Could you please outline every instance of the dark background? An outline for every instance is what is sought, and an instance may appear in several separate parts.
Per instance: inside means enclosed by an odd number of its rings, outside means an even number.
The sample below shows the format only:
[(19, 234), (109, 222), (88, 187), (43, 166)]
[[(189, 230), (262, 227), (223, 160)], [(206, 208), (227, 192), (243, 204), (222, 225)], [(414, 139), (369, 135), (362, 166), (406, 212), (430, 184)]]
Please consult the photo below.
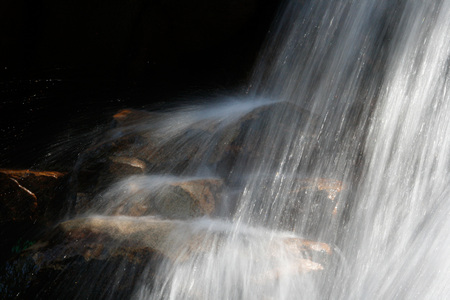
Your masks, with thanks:
[[(118, 109), (128, 107), (153, 109), (177, 102), (209, 97), (216, 94), (238, 92), (244, 90), (259, 51), (263, 44), (282, 0), (81, 0), (2, 0), (0, 7), (0, 168), (29, 168), (35, 166), (36, 162), (60, 149), (71, 146), (73, 154), (83, 149), (89, 141), (89, 133), (101, 129)], [(70, 142), (85, 134), (84, 142)]]

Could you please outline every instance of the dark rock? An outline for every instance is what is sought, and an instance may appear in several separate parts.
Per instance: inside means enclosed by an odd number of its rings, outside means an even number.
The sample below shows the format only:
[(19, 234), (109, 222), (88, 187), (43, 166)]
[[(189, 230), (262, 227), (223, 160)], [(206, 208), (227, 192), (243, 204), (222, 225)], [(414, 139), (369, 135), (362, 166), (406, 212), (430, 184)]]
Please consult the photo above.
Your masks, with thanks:
[(62, 203), (55, 203), (55, 201), (62, 202), (62, 199), (56, 199), (58, 195), (62, 190), (65, 178), (65, 174), (57, 172), (47, 171), (42, 172), (26, 170), (8, 170), (2, 169), (0, 172), (0, 222), (14, 221), (50, 219), (56, 218), (55, 214), (59, 213), (58, 209), (62, 206)]
[(136, 263), (131, 262), (119, 257), (112, 257), (107, 260), (92, 259), (87, 261), (81, 256), (71, 257), (52, 267), (44, 267), (37, 264), (31, 256), (23, 256), (11, 261), (7, 262), (0, 273), (0, 298), (5, 299), (59, 299), (63, 298), (72, 299), (129, 299), (144, 272), (150, 279), (157, 267), (152, 261)]
[[(318, 242), (296, 238), (284, 238), (281, 242), (284, 251), (285, 251), (290, 255), (294, 255), (294, 263), (280, 267), (276, 267), (254, 278), (253, 280), (258, 283), (263, 283), (269, 281), (277, 280), (281, 277), (302, 274), (312, 272), (316, 272), (324, 270), (329, 262), (332, 251), (331, 247), (325, 243)], [(271, 251), (273, 257), (280, 257), (280, 245), (271, 245), (270, 251)]]
[(324, 229), (328, 232), (331, 227), (336, 226), (343, 214), (344, 210), (342, 203), (342, 193), (346, 188), (345, 184), (338, 180), (322, 178), (304, 178), (296, 180), (287, 200), (281, 210), (281, 213), (284, 217), (279, 220), (281, 228), (288, 230), (300, 230), (303, 236), (310, 237), (324, 236)]
[(147, 166), (145, 162), (136, 158), (130, 157), (121, 157), (113, 156), (109, 158), (110, 162), (109, 170), (111, 174), (117, 178), (137, 174), (144, 174), (147, 170)]
[(163, 115), (159, 113), (153, 113), (141, 110), (131, 109), (123, 109), (118, 112), (113, 116), (114, 122), (114, 127), (124, 127), (136, 125), (140, 123), (145, 122), (159, 120)]
[[(114, 256), (126, 257), (128, 260), (138, 262), (156, 253), (166, 255), (170, 255), (170, 249), (166, 243), (167, 238), (179, 223), (173, 221), (150, 218), (114, 217), (91, 217), (89, 218), (80, 218), (67, 221), (60, 224), (54, 233), (48, 245), (43, 244), (45, 250), (36, 253), (33, 257), (38, 265), (50, 267), (56, 267), (58, 263), (68, 258), (80, 255), (86, 260), (97, 259), (106, 260)], [(39, 248), (35, 247), (30, 251)]]
[(112, 187), (110, 191), (104, 193), (101, 201), (105, 202), (106, 210), (98, 210), (98, 212), (110, 215), (121, 215), (136, 216), (157, 215), (165, 218), (180, 219), (185, 219), (211, 215), (215, 212), (216, 207), (220, 202), (222, 195), (223, 184), (221, 180), (217, 179), (207, 179), (177, 180), (171, 179), (162, 183), (152, 184), (151, 177), (149, 181), (141, 181), (135, 176)]
[[(28, 248), (22, 255), (32, 257), (39, 268), (60, 268), (60, 263), (75, 256), (81, 256), (87, 261), (94, 259), (107, 260), (115, 256), (123, 257), (130, 261), (138, 263), (147, 259), (154, 254), (162, 255), (173, 260), (186, 259), (185, 255), (191, 256), (195, 253), (213, 251), (215, 247), (220, 247), (226, 243), (227, 235), (218, 233), (210, 232), (206, 229), (200, 230), (191, 230), (192, 223), (184, 221), (166, 220), (150, 217), (108, 217), (97, 216), (93, 217), (79, 218), (63, 222), (53, 231), (48, 240), (39, 242)], [(280, 236), (274, 238), (267, 246), (268, 253), (272, 256), (277, 256), (281, 246), (287, 252), (306, 259), (316, 259), (323, 256), (327, 257), (333, 253), (330, 246), (324, 243), (307, 240), (291, 236)], [(314, 265), (310, 270), (314, 270), (318, 266)]]
[(297, 182), (297, 189), (291, 192), (294, 193), (305, 192), (316, 193), (325, 192), (329, 200), (334, 203), (334, 207), (332, 213), (334, 215), (338, 214), (339, 206), (338, 199), (336, 199), (339, 193), (345, 189), (345, 185), (340, 181), (332, 179), (322, 178), (316, 178), (314, 179), (310, 178), (305, 179), (299, 179)]
[[(163, 257), (175, 264), (196, 260), (205, 254), (217, 254), (227, 250), (227, 243), (234, 243), (236, 236), (229, 236), (224, 232), (212, 232), (205, 228), (199, 228), (191, 222), (166, 220), (147, 217), (104, 217), (96, 216), (65, 221), (55, 228), (52, 233), (24, 251), (15, 259), (7, 263), (5, 272), (0, 273), (0, 295), (15, 295), (19, 293), (27, 295), (34, 293), (41, 298), (50, 295), (74, 295), (73, 285), (83, 288), (80, 292), (91, 296), (117, 289), (119, 294), (124, 291), (132, 291), (137, 282), (138, 275), (143, 273), (152, 274)], [(274, 263), (274, 269), (263, 268), (264, 273), (256, 273), (252, 279), (254, 283), (262, 283), (275, 280), (280, 277), (324, 270), (332, 253), (331, 247), (324, 243), (310, 241), (291, 236), (280, 234), (267, 239), (262, 242), (262, 257), (254, 257), (249, 253), (242, 252), (242, 258), (252, 260), (252, 264), (259, 265), (258, 258), (267, 261), (279, 261), (284, 254), (292, 258), (294, 264), (282, 267)], [(248, 238), (259, 243), (260, 239), (256, 236), (245, 236), (249, 233), (242, 232), (237, 237), (244, 249)], [(111, 286), (111, 282), (118, 283)]]
[[(273, 166), (278, 167), (281, 160), (285, 158), (283, 154), (281, 145), (286, 144), (290, 136), (294, 133), (303, 139), (303, 143), (312, 149), (311, 152), (315, 152), (318, 147), (317, 138), (315, 131), (317, 124), (317, 117), (310, 112), (300, 108), (294, 104), (287, 102), (276, 102), (276, 103), (265, 105), (255, 109), (242, 117), (238, 121), (231, 124), (221, 131), (221, 136), (217, 144), (213, 153), (209, 159), (209, 163), (218, 163), (218, 169), (221, 175), (227, 176), (232, 169), (241, 174), (245, 174), (245, 172), (251, 172), (256, 162), (263, 160), (265, 156), (272, 161)], [(269, 136), (268, 132), (273, 132)], [(272, 139), (269, 141), (264, 139)]]
[(35, 239), (33, 235), (40, 231), (44, 227), (58, 220), (63, 206), (66, 184), (66, 177), (64, 173), (46, 171), (42, 172), (26, 170), (10, 170), (0, 169), (0, 238), (2, 242), (2, 246), (0, 249), (0, 263), (12, 255), (27, 247)]
[[(270, 153), (275, 160), (282, 159), (278, 143), (265, 143), (263, 148), (260, 133), (272, 129), (270, 124), (276, 124), (277, 135), (282, 137), (290, 132), (294, 131), (305, 139), (305, 143), (310, 143), (312, 148), (317, 142), (317, 137), (309, 131), (309, 127), (315, 126), (316, 120), (311, 113), (289, 103), (281, 102), (262, 106), (242, 115), (232, 122), (227, 120), (212, 120), (208, 119), (188, 122), (178, 126), (176, 117), (172, 119), (162, 114), (151, 113), (129, 109), (120, 111), (114, 116), (115, 126), (102, 142), (86, 151), (82, 171), (108, 169), (105, 165), (110, 157), (126, 157), (140, 160), (146, 164), (148, 172), (178, 175), (187, 175), (195, 173), (199, 166), (205, 166), (216, 171), (225, 177), (239, 160), (246, 166), (253, 163), (256, 158), (260, 158), (266, 153)], [(276, 122), (273, 116), (284, 112), (285, 117)], [(292, 118), (300, 119), (293, 128)], [(81, 176), (89, 179), (91, 176)]]
[(154, 264), (160, 255), (171, 255), (172, 249), (167, 245), (166, 240), (179, 223), (151, 218), (101, 217), (79, 218), (61, 223), (48, 235), (5, 264), (5, 269), (0, 272), (0, 297), (5, 298), (19, 297), (24, 298), (42, 299), (66, 297), (76, 298), (83, 294), (88, 298), (92, 297), (102, 299), (108, 295), (115, 298), (120, 297), (128, 299), (143, 272), (152, 273), (154, 269)]

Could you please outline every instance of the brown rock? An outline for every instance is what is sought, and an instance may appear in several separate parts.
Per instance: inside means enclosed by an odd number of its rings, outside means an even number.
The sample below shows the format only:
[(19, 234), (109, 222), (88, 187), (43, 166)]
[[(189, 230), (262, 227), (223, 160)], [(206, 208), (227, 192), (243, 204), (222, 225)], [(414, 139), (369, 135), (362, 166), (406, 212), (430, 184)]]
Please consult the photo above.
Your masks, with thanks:
[(143, 122), (147, 122), (159, 120), (163, 115), (158, 113), (153, 113), (141, 110), (131, 109), (123, 109), (116, 113), (113, 118), (116, 123), (116, 127), (123, 127), (135, 125)]
[[(42, 171), (44, 172), (25, 170), (12, 170), (0, 169), (0, 204), (2, 208), (0, 214), (0, 222), (14, 221), (35, 220), (43, 218), (52, 218), (51, 213), (57, 213), (57, 209), (52, 209), (55, 203), (52, 203), (55, 199), (59, 191), (62, 187), (63, 182), (65, 178), (65, 174), (51, 171)], [(58, 208), (62, 204), (59, 203)]]
[[(97, 216), (73, 219), (60, 224), (52, 234), (52, 238), (48, 242), (42, 241), (27, 249), (39, 266), (50, 266), (69, 258), (81, 255), (87, 260), (94, 259), (106, 260), (112, 257), (121, 256), (136, 262), (143, 260), (156, 253), (160, 254), (175, 261), (184, 261), (192, 256), (217, 250), (233, 240), (227, 234), (210, 232), (205, 229), (201, 230), (191, 230), (192, 223), (184, 221), (165, 220), (151, 217), (112, 217)], [(267, 241), (264, 252), (269, 256), (265, 258), (248, 256), (248, 259), (269, 259), (278, 257), (282, 252), (299, 259), (305, 268), (297, 271), (305, 272), (323, 269), (326, 261), (332, 253), (330, 246), (324, 243), (301, 239), (302, 238), (281, 236)], [(243, 240), (247, 239), (244, 232)], [(306, 259), (312, 262), (306, 264)], [(241, 253), (245, 257), (247, 253)]]
[[(77, 172), (80, 184), (77, 191), (94, 194), (105, 188), (121, 174), (131, 174), (152, 173), (178, 175), (186, 175), (195, 174), (200, 166), (207, 167), (227, 179), (232, 169), (236, 167), (236, 173), (248, 172), (253, 164), (268, 154), (275, 164), (284, 157), (279, 145), (283, 140), (273, 143), (262, 140), (263, 132), (274, 130), (275, 125), (277, 132), (277, 138), (282, 139), (291, 132), (302, 135), (304, 142), (313, 145), (318, 142), (314, 135), (310, 133), (308, 126), (315, 123), (311, 118), (311, 113), (290, 103), (280, 102), (257, 107), (248, 113), (243, 111), (240, 117), (235, 115), (230, 118), (203, 118), (197, 116), (178, 119), (176, 114), (153, 113), (131, 109), (121, 110), (114, 116), (115, 126), (104, 138), (101, 142), (86, 151), (80, 161), (80, 168)], [(278, 113), (284, 113), (287, 119), (273, 120)], [(300, 122), (292, 122), (292, 118), (300, 118)]]
[[(148, 263), (159, 261), (164, 257), (176, 265), (180, 263), (195, 263), (205, 255), (220, 255), (227, 255), (227, 251), (235, 251), (234, 244), (237, 240), (241, 248), (246, 250), (250, 244), (251, 251), (243, 251), (239, 254), (242, 261), (252, 266), (252, 282), (256, 284), (266, 284), (272, 282), (282, 276), (293, 276), (310, 272), (317, 272), (326, 269), (327, 262), (332, 253), (330, 248), (327, 244), (300, 239), (298, 237), (259, 232), (256, 236), (251, 233), (241, 232), (239, 237), (220, 231), (214, 232), (205, 227), (199, 227), (192, 222), (165, 220), (148, 217), (108, 217), (97, 216), (70, 220), (59, 224), (48, 238), (36, 243), (20, 254), (20, 258), (11, 264), (19, 275), (24, 276), (21, 272), (26, 269), (31, 271), (25, 273), (26, 287), (29, 283), (39, 284), (40, 280), (46, 281), (51, 274), (55, 279), (65, 275), (69, 281), (73, 277), (80, 279), (80, 274), (85, 274), (87, 269), (95, 267), (89, 274), (95, 274), (93, 270), (103, 270), (109, 265), (107, 269), (120, 270), (125, 267), (144, 266), (147, 273), (152, 266)], [(98, 280), (103, 276), (91, 276), (89, 280)], [(286, 264), (285, 257), (289, 257), (290, 264)], [(259, 235), (263, 233), (263, 241)], [(13, 273), (11, 279), (16, 280)], [(89, 284), (99, 284), (95, 281)]]
[[(122, 110), (114, 116), (118, 126), (123, 126), (122, 132), (126, 134), (115, 142), (116, 147), (112, 150), (120, 155), (124, 154), (138, 158), (149, 163), (150, 167), (156, 170), (168, 170), (177, 175), (180, 170), (188, 169), (189, 165), (195, 165), (199, 163), (206, 163), (211, 166), (217, 166), (222, 169), (219, 174), (227, 174), (234, 164), (239, 156), (251, 160), (262, 156), (264, 151), (272, 151), (276, 160), (280, 154), (276, 148), (272, 150), (266, 148), (279, 146), (268, 142), (261, 146), (260, 133), (267, 131), (274, 116), (284, 112), (286, 119), (275, 121), (279, 136), (285, 135), (293, 130), (304, 135), (306, 141), (316, 143), (315, 137), (308, 133), (307, 123), (312, 126), (318, 121), (310, 113), (291, 103), (283, 102), (278, 102), (260, 106), (238, 118), (233, 122), (217, 120), (203, 120), (182, 126), (176, 131), (169, 133), (162, 129), (156, 130), (160, 125), (156, 123), (164, 118), (157, 114), (133, 110)], [(300, 122), (293, 127), (290, 117), (300, 118)], [(154, 126), (142, 125), (149, 120), (153, 121)], [(131, 131), (127, 131), (127, 126), (137, 126)], [(165, 133), (161, 135), (160, 131)]]
[[(278, 166), (282, 159), (285, 159), (282, 145), (291, 142), (287, 140), (293, 133), (302, 137), (304, 143), (309, 145), (312, 149), (318, 148), (317, 142), (317, 138), (313, 132), (314, 127), (317, 126), (317, 118), (310, 112), (300, 108), (294, 104), (286, 102), (277, 102), (256, 108), (225, 128), (219, 133), (220, 137), (213, 152), (209, 158), (209, 163), (214, 164), (218, 164), (218, 173), (225, 177), (229, 175), (230, 171), (234, 169), (239, 175), (251, 171), (253, 166), (262, 159), (271, 160), (273, 166)], [(277, 120), (279, 116), (284, 116)], [(274, 134), (266, 134), (272, 132)]]
[(345, 185), (340, 181), (332, 179), (320, 178), (307, 178), (298, 180), (297, 184), (298, 188), (292, 192), (296, 194), (302, 191), (310, 192), (314, 193), (321, 192), (321, 191), (326, 192), (328, 199), (335, 204), (332, 214), (337, 215), (339, 203), (336, 199), (339, 193), (344, 189), (345, 189)]
[[(119, 256), (124, 256), (131, 260), (138, 261), (155, 253), (168, 255), (170, 248), (166, 245), (166, 241), (172, 231), (178, 226), (178, 222), (151, 218), (111, 217), (93, 217), (89, 218), (81, 218), (67, 221), (60, 224), (56, 232), (63, 234), (64, 245), (62, 248), (58, 247), (54, 247), (51, 251), (57, 250), (56, 257), (53, 252), (43, 253), (44, 256), (36, 255), (36, 259), (42, 258), (52, 263), (56, 261), (79, 255), (83, 256), (87, 260), (94, 259), (99, 259), (106, 260), (112, 257)], [(55, 245), (60, 244), (60, 236), (52, 241)]]
[[(128, 193), (130, 194), (120, 195), (120, 189), (118, 197), (123, 197), (117, 204), (108, 211), (114, 215), (129, 215), (133, 216), (158, 215), (167, 218), (184, 219), (198, 217), (213, 214), (217, 205), (221, 199), (223, 184), (221, 180), (217, 179), (194, 179), (194, 180), (170, 182), (154, 187), (153, 190), (148, 190), (144, 187), (137, 186)], [(136, 184), (131, 181), (130, 185)]]
[(113, 156), (109, 158), (110, 162), (109, 170), (111, 174), (115, 175), (119, 178), (125, 176), (137, 174), (143, 174), (147, 171), (147, 166), (145, 162), (139, 159), (132, 157), (127, 157)]

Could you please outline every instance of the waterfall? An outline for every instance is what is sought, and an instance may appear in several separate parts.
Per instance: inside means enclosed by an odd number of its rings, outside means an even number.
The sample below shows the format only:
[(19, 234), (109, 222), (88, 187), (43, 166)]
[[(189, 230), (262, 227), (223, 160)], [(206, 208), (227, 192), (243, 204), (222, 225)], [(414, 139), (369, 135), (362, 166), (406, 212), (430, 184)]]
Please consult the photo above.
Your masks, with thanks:
[[(450, 0), (291, 0), (285, 2), (262, 50), (245, 94), (165, 111), (151, 112), (124, 110), (114, 115), (114, 124), (79, 157), (71, 177), (66, 219), (55, 227), (48, 237), (25, 250), (23, 265), (8, 265), (2, 278), (15, 280), (14, 271), (28, 284), (37, 272), (43, 274), (35, 285), (24, 294), (42, 298), (71, 296), (75, 298), (176, 299), (446, 299), (450, 294), (450, 179), (450, 98), (448, 94), (450, 58)], [(21, 294), (21, 286), (10, 288), (0, 280), (0, 291), (12, 295)], [(49, 277), (60, 280), (47, 283)]]
[[(306, 117), (293, 111), (288, 107), (275, 112), (261, 135), (255, 136), (249, 131), (245, 141), (263, 150), (257, 161), (238, 160), (233, 170), (236, 177), (247, 174), (236, 212), (230, 224), (217, 224), (215, 220), (203, 225), (215, 251), (197, 256), (187, 262), (178, 261), (161, 265), (154, 287), (143, 285), (135, 296), (141, 299), (177, 299), (181, 298), (220, 299), (441, 299), (450, 294), (448, 282), (450, 261), (445, 255), (450, 251), (448, 180), (450, 152), (449, 97), (450, 1), (366, 1), (310, 1), (305, 4), (293, 0), (287, 3), (256, 68), (248, 94), (291, 103), (313, 112), (313, 117)], [(335, 258), (321, 275), (300, 274), (266, 279), (262, 285), (254, 281), (259, 275), (275, 268), (287, 269), (298, 263), (299, 257), (293, 257), (277, 239), (288, 229), (298, 236), (311, 237), (335, 245)], [(330, 221), (317, 214), (289, 214), (298, 203), (292, 192), (300, 188), (298, 177), (306, 174), (311, 177), (327, 176), (343, 181), (347, 187), (338, 205), (345, 208)], [(269, 247), (275, 247), (277, 254), (269, 260), (264, 258)], [(307, 207), (311, 207), (316, 199), (306, 196)], [(248, 226), (253, 226), (258, 233), (248, 233)], [(320, 145), (318, 150), (311, 139)]]

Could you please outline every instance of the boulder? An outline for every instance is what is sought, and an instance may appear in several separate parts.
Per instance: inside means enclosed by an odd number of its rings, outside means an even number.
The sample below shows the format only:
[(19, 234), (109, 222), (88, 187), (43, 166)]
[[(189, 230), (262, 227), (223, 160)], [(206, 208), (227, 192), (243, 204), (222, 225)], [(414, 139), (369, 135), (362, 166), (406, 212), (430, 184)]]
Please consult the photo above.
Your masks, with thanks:
[(337, 198), (338, 194), (345, 189), (345, 185), (340, 181), (334, 179), (322, 178), (306, 178), (304, 179), (299, 179), (296, 185), (296, 189), (291, 192), (294, 193), (317, 193), (315, 194), (322, 193), (326, 193), (326, 198), (335, 204), (332, 213), (335, 216), (338, 212), (339, 206), (339, 202)]
[(279, 218), (279, 223), (280, 227), (286, 230), (292, 230), (301, 234), (307, 237), (315, 238), (319, 236), (325, 238), (327, 232), (333, 233), (335, 230), (328, 230), (340, 222), (344, 212), (342, 193), (346, 189), (346, 185), (342, 182), (338, 180), (326, 178), (299, 178), (294, 181), (293, 187), (288, 196), (288, 199), (283, 204), (280, 211), (284, 218)]
[(87, 261), (93, 259), (107, 260), (113, 257), (119, 256), (135, 262), (140, 262), (145, 259), (156, 253), (168, 255), (170, 250), (166, 245), (166, 241), (171, 232), (179, 225), (176, 221), (165, 220), (149, 217), (138, 218), (130, 217), (109, 217), (98, 216), (94, 217), (79, 218), (66, 221), (58, 225), (49, 242), (44, 242), (29, 249), (31, 251), (38, 250), (32, 257), (40, 267), (47, 266), (53, 267), (60, 262), (75, 256), (81, 256)]
[[(283, 146), (292, 141), (288, 140), (295, 134), (296, 138), (300, 138), (302, 143), (308, 146), (311, 154), (310, 160), (313, 160), (315, 155), (319, 149), (318, 140), (316, 133), (318, 124), (317, 116), (310, 112), (301, 108), (294, 104), (287, 102), (275, 102), (257, 108), (246, 114), (231, 124), (222, 129), (218, 134), (216, 145), (210, 157), (208, 162), (217, 166), (218, 173), (229, 181), (239, 181), (239, 178), (230, 178), (230, 171), (234, 171), (234, 173), (239, 175), (252, 173), (255, 167), (258, 168), (260, 161), (270, 161), (272, 167), (265, 171), (270, 172), (275, 168), (278, 168), (282, 160), (286, 159)], [(306, 163), (302, 171), (310, 171), (310, 166)]]
[(59, 213), (58, 209), (62, 206), (62, 199), (57, 199), (58, 194), (61, 193), (64, 187), (65, 174), (60, 172), (48, 171), (14, 170), (0, 169), (0, 222), (32, 220), (31, 221), (56, 218), (55, 214)]
[[(107, 260), (113, 257), (121, 257), (136, 263), (144, 261), (156, 254), (170, 259), (175, 262), (184, 261), (194, 256), (211, 251), (215, 252), (235, 239), (224, 232), (211, 232), (207, 228), (201, 229), (196, 228), (194, 223), (187, 221), (166, 220), (152, 217), (117, 217), (93, 216), (70, 220), (60, 223), (47, 238), (33, 245), (23, 252), (21, 256), (31, 256), (39, 268), (59, 268), (61, 262), (80, 255), (87, 261), (94, 259)], [(283, 252), (300, 259), (310, 260), (314, 263), (304, 265), (302, 272), (306, 272), (323, 269), (328, 258), (332, 253), (331, 247), (325, 243), (302, 239), (294, 236), (280, 235), (269, 240), (263, 239), (263, 243), (266, 243), (264, 253), (268, 254), (267, 260), (271, 257), (277, 258)], [(244, 232), (238, 234), (237, 238), (242, 238), (243, 245), (254, 238)], [(249, 257), (249, 259), (261, 259), (257, 257)], [(245, 257), (247, 253), (241, 253)]]
[(165, 218), (178, 219), (186, 219), (204, 216), (214, 214), (216, 207), (220, 202), (222, 196), (223, 182), (219, 179), (182, 179), (173, 177), (165, 178), (160, 178), (156, 176), (145, 176), (141, 177), (131, 177), (123, 181), (112, 187), (108, 192), (104, 193), (101, 201), (106, 202), (105, 205), (99, 204), (107, 209), (95, 211), (109, 215), (145, 216), (148, 215), (157, 215)]
[[(81, 156), (74, 172), (76, 180), (74, 186), (75, 191), (85, 193), (96, 194), (125, 175), (152, 173), (178, 175), (190, 175), (195, 173), (207, 150), (203, 145), (207, 145), (210, 133), (191, 124), (175, 124), (173, 129), (164, 126), (171, 126), (170, 122), (165, 122), (170, 117), (160, 113), (151, 113), (137, 110), (125, 109), (114, 115), (113, 128), (103, 136), (103, 138), (84, 151)], [(173, 123), (180, 122), (174, 119)]]
[[(263, 232), (255, 234), (253, 230), (240, 232), (236, 236), (227, 231), (215, 231), (191, 221), (183, 221), (165, 220), (152, 217), (117, 217), (94, 216), (69, 220), (61, 223), (48, 235), (21, 253), (18, 257), (8, 262), (5, 272), (0, 273), (0, 286), (7, 284), (5, 289), (0, 288), (0, 295), (14, 291), (14, 294), (31, 295), (37, 291), (40, 297), (51, 295), (68, 295), (75, 291), (72, 286), (80, 286), (91, 295), (104, 292), (105, 288), (132, 291), (141, 273), (153, 275), (157, 266), (164, 257), (171, 264), (195, 263), (205, 255), (226, 255), (229, 250), (235, 250), (232, 246), (237, 241), (242, 249), (252, 249), (240, 253), (241, 260), (254, 266), (253, 283), (264, 284), (281, 276), (299, 275), (310, 272), (317, 272), (325, 269), (332, 253), (331, 247), (326, 244), (302, 239), (292, 235)], [(283, 263), (289, 256), (290, 266)], [(129, 271), (123, 273), (124, 268)]]
[(2, 242), (2, 246), (0, 249), (0, 263), (9, 257), (25, 248), (33, 242), (33, 235), (44, 227), (58, 220), (63, 206), (66, 184), (66, 175), (60, 172), (46, 171), (16, 170), (0, 169), (0, 238)]
[[(243, 112), (241, 117), (234, 115), (227, 118), (208, 119), (184, 119), (185, 115), (168, 115), (129, 109), (122, 110), (114, 115), (113, 127), (103, 140), (90, 148), (81, 156), (79, 173), (80, 181), (89, 183), (81, 185), (84, 193), (102, 183), (103, 177), (112, 177), (110, 170), (111, 157), (118, 157), (141, 161), (146, 172), (153, 173), (179, 175), (188, 175), (196, 173), (200, 167), (207, 167), (215, 171), (225, 178), (229, 175), (230, 170), (237, 165), (238, 173), (247, 169), (259, 159), (268, 154), (274, 161), (274, 166), (281, 159), (283, 154), (279, 146), (290, 133), (300, 134), (305, 143), (313, 149), (317, 146), (317, 138), (313, 131), (317, 125), (317, 117), (295, 105), (287, 102), (275, 102), (267, 105), (260, 106), (247, 113)], [(277, 130), (273, 137), (261, 133)], [(272, 138), (274, 142), (268, 142), (260, 137)], [(280, 120), (273, 119), (281, 115)]]

